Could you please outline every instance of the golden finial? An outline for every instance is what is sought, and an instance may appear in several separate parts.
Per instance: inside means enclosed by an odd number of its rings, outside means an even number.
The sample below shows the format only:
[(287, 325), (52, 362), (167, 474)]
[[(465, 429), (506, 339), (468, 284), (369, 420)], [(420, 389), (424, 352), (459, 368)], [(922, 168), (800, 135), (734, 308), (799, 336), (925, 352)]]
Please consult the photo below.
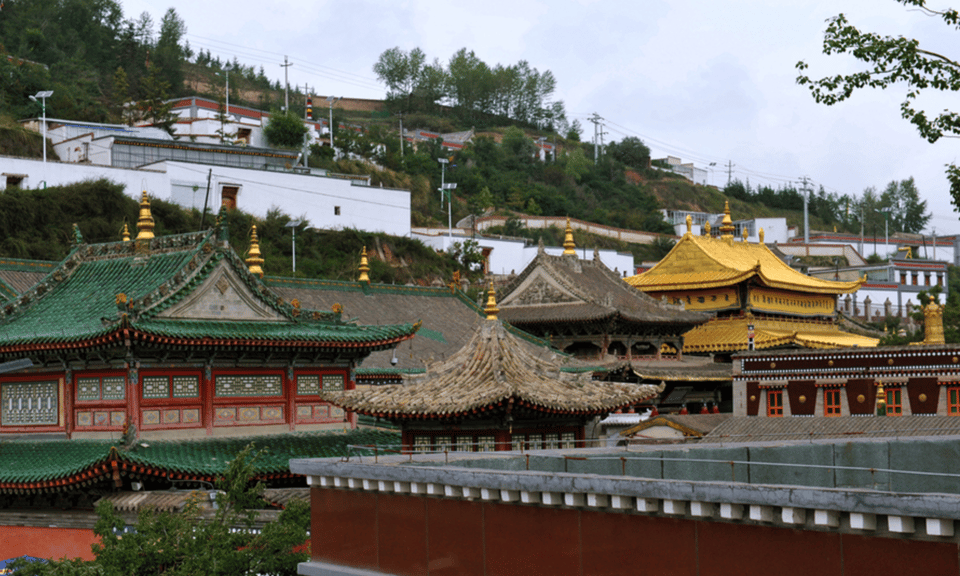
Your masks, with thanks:
[(124, 223), (124, 224), (121, 235), (122, 235), (122, 241), (125, 242), (129, 242), (130, 240), (130, 234), (129, 232), (127, 223)]
[(748, 238), (748, 231), (746, 227), (744, 226), (742, 229), (742, 238), (744, 242), (746, 242)]
[(251, 233), (250, 246), (245, 262), (248, 266), (249, 271), (261, 278), (263, 277), (264, 273), (262, 266), (265, 261), (262, 257), (258, 240), (256, 225), (253, 225)]
[(484, 311), (487, 315), (487, 320), (496, 320), (499, 309), (496, 302), (495, 293), (492, 277), (489, 282), (488, 297)]
[(762, 244), (764, 243), (764, 230), (765, 229), (761, 228), (759, 230), (759, 243)]
[(137, 240), (149, 240), (154, 238), (154, 229), (155, 225), (150, 206), (150, 201), (146, 191), (144, 190), (141, 197), (139, 218), (137, 224), (138, 231)]
[(703, 228), (704, 232), (705, 235), (709, 236), (711, 232), (711, 226), (709, 221), (706, 221)]
[(692, 216), (688, 214), (686, 217), (686, 234), (688, 234), (692, 235)]
[(886, 393), (882, 383), (878, 379), (876, 394), (877, 392), (876, 405), (876, 412), (877, 416), (886, 416)]
[(735, 229), (730, 214), (729, 201), (725, 202), (724, 216), (720, 228), (721, 238), (726, 239), (730, 242), (732, 242)]
[(570, 218), (568, 216), (566, 224), (565, 237), (563, 245), (564, 249), (563, 255), (574, 255), (576, 254), (575, 250), (576, 246), (573, 238), (573, 234), (570, 222)]
[(358, 269), (360, 273), (358, 281), (362, 283), (371, 283), (368, 274), (370, 269), (368, 263), (366, 248), (365, 245), (362, 250), (360, 264)]

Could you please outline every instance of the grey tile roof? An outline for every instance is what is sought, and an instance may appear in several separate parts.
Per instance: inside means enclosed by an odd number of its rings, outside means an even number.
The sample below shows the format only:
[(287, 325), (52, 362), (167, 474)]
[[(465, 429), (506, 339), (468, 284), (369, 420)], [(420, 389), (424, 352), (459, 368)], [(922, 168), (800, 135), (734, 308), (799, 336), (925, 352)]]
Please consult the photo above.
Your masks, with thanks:
[(771, 442), (793, 440), (814, 440), (847, 438), (851, 439), (956, 435), (960, 435), (960, 417), (938, 416), (921, 416), (877, 417), (873, 416), (823, 417), (819, 416), (809, 417), (736, 417), (728, 419), (710, 432), (700, 442)]

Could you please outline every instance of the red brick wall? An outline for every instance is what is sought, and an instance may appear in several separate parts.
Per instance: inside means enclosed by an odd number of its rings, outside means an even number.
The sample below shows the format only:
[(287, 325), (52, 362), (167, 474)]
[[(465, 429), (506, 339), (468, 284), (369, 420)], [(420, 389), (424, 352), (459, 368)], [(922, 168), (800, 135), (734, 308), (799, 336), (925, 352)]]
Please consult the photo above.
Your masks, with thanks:
[(91, 529), (79, 529), (9, 526), (0, 526), (0, 561), (25, 555), (48, 559), (75, 558), (80, 558), (91, 561), (94, 557), (91, 551), (91, 545), (98, 540)]
[(312, 488), (312, 560), (408, 575), (445, 575), (531, 576), (536, 574), (590, 576), (649, 574), (677, 576), (766, 576), (773, 574), (780, 576), (873, 576), (917, 574), (959, 575), (958, 544), (844, 534), (838, 532), (798, 530), (771, 526), (692, 520), (649, 515), (508, 504), (379, 493)]

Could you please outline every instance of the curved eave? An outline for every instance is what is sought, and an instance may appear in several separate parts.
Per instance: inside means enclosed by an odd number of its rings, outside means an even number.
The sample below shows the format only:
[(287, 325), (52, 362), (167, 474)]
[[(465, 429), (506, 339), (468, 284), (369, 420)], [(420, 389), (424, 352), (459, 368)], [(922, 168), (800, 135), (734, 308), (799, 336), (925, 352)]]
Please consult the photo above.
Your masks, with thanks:
[(661, 275), (651, 276), (649, 280), (642, 278), (655, 270), (653, 269), (641, 274), (625, 279), (628, 284), (644, 292), (662, 292), (684, 290), (695, 290), (730, 286), (738, 284), (758, 274), (755, 268), (744, 272), (732, 273), (716, 278), (701, 278), (695, 281), (691, 281), (687, 273), (683, 279), (669, 279), (680, 275)]
[(761, 270), (758, 276), (763, 282), (765, 286), (791, 291), (834, 295), (841, 294), (846, 294), (856, 292), (864, 282), (863, 278), (850, 282), (845, 282), (825, 281), (805, 283), (797, 283), (778, 281), (771, 278), (764, 274)]
[[(332, 403), (344, 409), (358, 414), (396, 421), (413, 421), (462, 419), (472, 417), (481, 418), (498, 411), (502, 412), (504, 405), (509, 403), (509, 398), (504, 398), (496, 402), (463, 408), (459, 410), (442, 412), (433, 412), (417, 410), (406, 411), (396, 410), (380, 410), (367, 406), (363, 406), (337, 400), (328, 400)], [(630, 406), (657, 396), (657, 391), (648, 394), (606, 405), (580, 409), (571, 409), (554, 406), (546, 406), (537, 402), (515, 397), (515, 405), (519, 406), (548, 415), (563, 416), (589, 416), (603, 414)]]
[(373, 349), (398, 344), (413, 337), (416, 331), (411, 328), (411, 332), (391, 337), (357, 341), (346, 339), (328, 339), (324, 340), (292, 339), (217, 338), (213, 337), (195, 338), (170, 336), (132, 329), (118, 329), (108, 333), (94, 337), (79, 338), (75, 340), (56, 340), (15, 344), (0, 347), (1, 354), (62, 350), (80, 350), (116, 344), (127, 339), (156, 346), (230, 347), (314, 348), (329, 349)]

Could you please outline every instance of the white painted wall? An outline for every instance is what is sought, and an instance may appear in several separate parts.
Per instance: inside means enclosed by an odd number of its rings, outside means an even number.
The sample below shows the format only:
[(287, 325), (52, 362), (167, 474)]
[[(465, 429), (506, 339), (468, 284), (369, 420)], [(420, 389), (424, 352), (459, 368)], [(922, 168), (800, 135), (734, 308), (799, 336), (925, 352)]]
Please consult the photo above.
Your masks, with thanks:
[[(324, 229), (354, 228), (371, 232), (382, 232), (399, 236), (410, 236), (410, 191), (352, 185), (351, 181), (332, 177), (203, 165), (184, 162), (163, 161), (140, 169), (127, 169), (98, 165), (58, 162), (0, 156), (0, 185), (6, 186), (6, 174), (26, 176), (20, 187), (30, 189), (61, 185), (104, 178), (123, 185), (128, 196), (137, 199), (145, 189), (152, 197), (176, 203), (185, 207), (202, 209), (206, 188), (207, 175), (212, 167), (210, 209), (215, 212), (220, 208), (220, 191), (225, 184), (239, 187), (238, 208), (261, 218), (275, 207), (295, 218), (304, 218), (312, 227)], [(338, 216), (335, 207), (340, 207)]]
[[(538, 245), (531, 245), (519, 240), (478, 237), (472, 239), (476, 240), (481, 248), (490, 249), (489, 262), (489, 271), (494, 274), (505, 275), (521, 273), (536, 256), (538, 249)], [(627, 275), (633, 275), (634, 265), (633, 255), (629, 253), (622, 253), (611, 250), (600, 250), (600, 259), (606, 267), (616, 271), (621, 277), (626, 270)], [(451, 237), (446, 234), (426, 234), (414, 232), (413, 238), (421, 240), (424, 244), (440, 251), (447, 251), (455, 243), (470, 239), (472, 237), (455, 234)], [(577, 254), (580, 259), (593, 259), (593, 249), (585, 248), (577, 248)], [(545, 247), (546, 252), (551, 255), (562, 255), (563, 247)]]

